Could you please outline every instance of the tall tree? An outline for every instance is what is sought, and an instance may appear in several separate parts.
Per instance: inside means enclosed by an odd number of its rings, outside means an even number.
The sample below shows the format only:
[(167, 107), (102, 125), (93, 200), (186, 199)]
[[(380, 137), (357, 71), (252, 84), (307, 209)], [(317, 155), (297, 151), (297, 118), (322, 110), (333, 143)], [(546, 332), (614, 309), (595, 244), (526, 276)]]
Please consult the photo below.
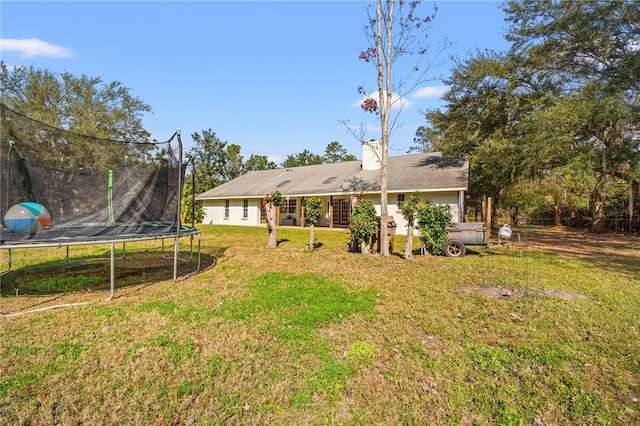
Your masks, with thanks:
[(413, 145), (408, 149), (407, 153), (417, 152), (418, 153), (426, 153), (433, 152), (433, 141), (434, 133), (432, 129), (426, 126), (419, 126), (415, 134), (413, 141), (414, 145)]
[(89, 77), (85, 75), (77, 77), (67, 72), (57, 74), (45, 69), (28, 66), (9, 67), (4, 61), (0, 61), (0, 90), (2, 102), (10, 108), (28, 116), (33, 119), (58, 128), (84, 135), (108, 139), (141, 142), (148, 140), (149, 134), (143, 127), (142, 118), (143, 114), (152, 111), (151, 106), (131, 94), (130, 90), (117, 81), (106, 83), (99, 77)]
[(348, 153), (346, 149), (337, 141), (331, 141), (327, 146), (325, 150), (324, 156), (322, 158), (323, 163), (334, 163), (346, 161), (354, 161), (358, 159), (353, 155)]
[(282, 167), (295, 167), (311, 165), (322, 164), (323, 160), (321, 156), (312, 153), (305, 148), (302, 152), (288, 155), (284, 162), (282, 163)]
[(244, 158), (240, 153), (241, 147), (236, 144), (231, 144), (218, 138), (215, 132), (210, 128), (201, 132), (195, 132), (191, 135), (194, 145), (186, 155), (189, 160), (189, 168), (185, 179), (184, 198), (185, 202), (183, 206), (185, 219), (189, 220), (193, 216), (199, 221), (202, 217), (202, 205), (200, 201), (196, 201), (193, 207), (188, 204), (192, 191), (198, 194), (218, 186), (223, 183), (236, 178), (250, 171), (272, 169), (278, 168), (275, 164), (264, 156), (251, 155), (245, 163)]
[(578, 121), (573, 131), (578, 142), (577, 147), (591, 152), (594, 159), (591, 165), (599, 173), (591, 195), (592, 231), (603, 232), (605, 215), (604, 206), (608, 176), (624, 176), (626, 181), (632, 181), (635, 175), (640, 153), (639, 132), (640, 112), (638, 101), (640, 94), (640, 59), (638, 53), (640, 42), (640, 8), (635, 0), (620, 0), (568, 2), (559, 0), (540, 2), (533, 0), (509, 0), (505, 6), (508, 21), (511, 25), (506, 38), (513, 43), (513, 51), (525, 58), (524, 66), (533, 73), (550, 75), (558, 82), (562, 83), (562, 96), (566, 96), (574, 104), (578, 102), (585, 113), (582, 122)]
[(276, 169), (277, 165), (266, 156), (251, 154), (248, 160), (244, 163), (243, 168), (244, 173), (247, 173), (251, 171), (262, 170)]
[(326, 146), (324, 155), (322, 156), (315, 154), (306, 149), (299, 153), (292, 154), (288, 155), (286, 159), (282, 164), (283, 167), (295, 167), (320, 164), (333, 163), (345, 161), (353, 161), (358, 159), (353, 155), (348, 153), (346, 149), (337, 141), (332, 141)]
[(118, 152), (105, 152), (104, 145), (88, 143), (89, 138), (78, 138), (75, 144), (85, 143), (82, 149), (77, 150), (82, 154), (70, 157), (68, 148), (69, 142), (63, 139), (71, 136), (69, 132), (63, 138), (53, 130), (62, 129), (76, 134), (115, 140), (124, 140), (130, 142), (147, 142), (150, 135), (143, 127), (142, 114), (153, 111), (150, 106), (131, 94), (129, 89), (118, 82), (105, 83), (99, 78), (85, 76), (77, 77), (69, 73), (56, 74), (48, 70), (29, 66), (10, 67), (4, 62), (0, 60), (0, 101), (11, 109), (34, 120), (52, 126), (50, 134), (41, 133), (29, 143), (28, 149), (33, 151), (38, 158), (58, 167), (94, 169), (99, 168), (107, 156), (125, 158), (134, 161), (137, 156), (144, 156), (148, 146), (138, 145), (122, 146)]
[[(374, 65), (377, 77), (377, 90), (374, 96), (362, 87), (357, 88), (360, 93), (366, 96), (361, 106), (365, 111), (377, 114), (380, 120), (381, 134), (381, 175), (380, 179), (381, 199), (381, 256), (389, 256), (389, 250), (387, 230), (388, 210), (388, 196), (387, 192), (389, 139), (402, 107), (403, 97), (427, 80), (427, 73), (433, 64), (428, 61), (426, 42), (430, 22), (435, 16), (435, 7), (434, 14), (420, 17), (419, 12), (420, 1), (394, 1), (376, 0), (375, 11), (368, 7), (368, 25), (363, 28), (369, 45), (367, 49), (362, 51), (359, 58)], [(408, 56), (416, 58), (416, 62), (407, 69), (411, 70), (404, 76), (395, 71), (394, 65), (400, 65), (401, 58)], [(397, 113), (393, 113), (394, 106)]]
[(638, 21), (640, 10), (633, 1), (584, 1), (580, 2), (513, 0), (506, 3), (507, 20), (512, 24), (506, 38), (514, 44), (508, 53), (482, 52), (463, 62), (457, 63), (447, 83), (451, 88), (444, 98), (447, 102), (447, 111), (428, 111), (427, 120), (434, 132), (433, 145), (447, 153), (472, 157), (472, 191), (477, 194), (494, 195), (498, 209), (501, 197), (522, 180), (536, 180), (552, 178), (551, 171), (562, 167), (578, 157), (596, 174), (590, 197), (592, 228), (596, 233), (604, 229), (606, 182), (613, 177), (630, 183), (629, 199), (637, 182), (640, 153), (640, 116), (639, 99), (640, 61), (637, 50), (640, 40)]
[(511, 70), (517, 67), (517, 62), (506, 55), (493, 52), (481, 52), (476, 57), (457, 62), (450, 76), (444, 81), (450, 88), (443, 98), (446, 103), (446, 111), (431, 110), (426, 113), (431, 141), (435, 149), (451, 156), (465, 156), (471, 158), (471, 193), (494, 198), (494, 209), (499, 209), (501, 197), (506, 188), (518, 181), (521, 177), (535, 173), (534, 169), (543, 161), (541, 156), (549, 150), (534, 150), (528, 153), (526, 148), (533, 146), (525, 140), (529, 135), (521, 130), (531, 113), (537, 109), (545, 100), (526, 96), (513, 90), (511, 83)]

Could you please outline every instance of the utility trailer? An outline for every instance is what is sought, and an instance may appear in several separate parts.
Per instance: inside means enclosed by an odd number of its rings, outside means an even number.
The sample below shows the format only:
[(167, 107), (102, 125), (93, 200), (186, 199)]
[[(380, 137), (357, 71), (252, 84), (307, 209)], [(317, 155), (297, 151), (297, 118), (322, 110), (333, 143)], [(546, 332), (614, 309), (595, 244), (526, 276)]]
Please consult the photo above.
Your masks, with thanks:
[(448, 240), (445, 246), (445, 255), (449, 257), (463, 257), (466, 253), (466, 246), (501, 247), (511, 243), (501, 241), (502, 238), (508, 240), (511, 238), (512, 231), (509, 225), (506, 224), (501, 227), (498, 233), (498, 243), (493, 245), (489, 244), (486, 226), (485, 222), (462, 222), (456, 224), (456, 227), (448, 228), (446, 230), (448, 236)]

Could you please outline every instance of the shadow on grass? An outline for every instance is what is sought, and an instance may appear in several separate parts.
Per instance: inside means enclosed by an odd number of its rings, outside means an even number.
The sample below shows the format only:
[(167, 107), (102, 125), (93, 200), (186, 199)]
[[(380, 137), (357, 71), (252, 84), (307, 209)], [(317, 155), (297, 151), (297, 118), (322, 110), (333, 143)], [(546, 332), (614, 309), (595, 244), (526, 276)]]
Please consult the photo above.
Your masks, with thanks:
[(570, 258), (579, 259), (591, 263), (604, 270), (611, 270), (622, 271), (626, 274), (636, 279), (640, 279), (640, 237), (627, 235), (609, 234), (559, 233), (541, 233), (539, 245), (544, 251)]
[[(34, 265), (17, 267), (2, 274), (0, 292), (1, 296), (40, 296), (89, 291), (106, 291), (110, 289), (110, 262), (108, 258), (98, 257), (84, 257), (70, 260), (50, 260)], [(114, 261), (114, 281), (116, 290), (123, 288), (173, 279), (174, 269), (174, 257), (163, 257), (161, 252), (137, 251), (128, 251), (125, 256)], [(200, 253), (200, 269), (198, 270), (198, 253), (180, 252), (178, 258), (176, 275), (178, 280), (186, 276), (201, 272), (216, 265), (218, 258), (223, 257), (227, 247), (213, 249), (211, 253)]]

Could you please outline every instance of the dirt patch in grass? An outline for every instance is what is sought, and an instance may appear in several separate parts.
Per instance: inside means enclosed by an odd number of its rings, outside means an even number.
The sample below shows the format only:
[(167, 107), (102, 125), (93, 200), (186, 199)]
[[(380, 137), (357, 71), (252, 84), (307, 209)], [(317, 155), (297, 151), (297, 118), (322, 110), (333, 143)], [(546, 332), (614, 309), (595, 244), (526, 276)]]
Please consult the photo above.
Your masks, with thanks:
[(491, 287), (466, 287), (459, 291), (463, 294), (467, 294), (476, 293), (482, 296), (492, 299), (503, 299), (507, 300), (512, 299), (520, 299), (543, 296), (549, 296), (564, 300), (570, 300), (587, 299), (587, 296), (574, 292), (566, 291), (550, 288), (546, 288), (531, 290), (526, 290), (517, 288), (498, 286)]

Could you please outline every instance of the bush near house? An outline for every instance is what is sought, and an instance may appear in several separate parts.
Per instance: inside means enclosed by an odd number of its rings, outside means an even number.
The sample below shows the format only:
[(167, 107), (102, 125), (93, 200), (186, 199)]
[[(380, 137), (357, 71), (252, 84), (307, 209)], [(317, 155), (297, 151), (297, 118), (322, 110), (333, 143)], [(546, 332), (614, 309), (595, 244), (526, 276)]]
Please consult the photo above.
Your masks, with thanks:
[(417, 210), (418, 227), (421, 241), (427, 252), (433, 255), (442, 255), (448, 238), (446, 232), (446, 228), (452, 225), (452, 217), (449, 205), (434, 205), (430, 203), (420, 204)]

